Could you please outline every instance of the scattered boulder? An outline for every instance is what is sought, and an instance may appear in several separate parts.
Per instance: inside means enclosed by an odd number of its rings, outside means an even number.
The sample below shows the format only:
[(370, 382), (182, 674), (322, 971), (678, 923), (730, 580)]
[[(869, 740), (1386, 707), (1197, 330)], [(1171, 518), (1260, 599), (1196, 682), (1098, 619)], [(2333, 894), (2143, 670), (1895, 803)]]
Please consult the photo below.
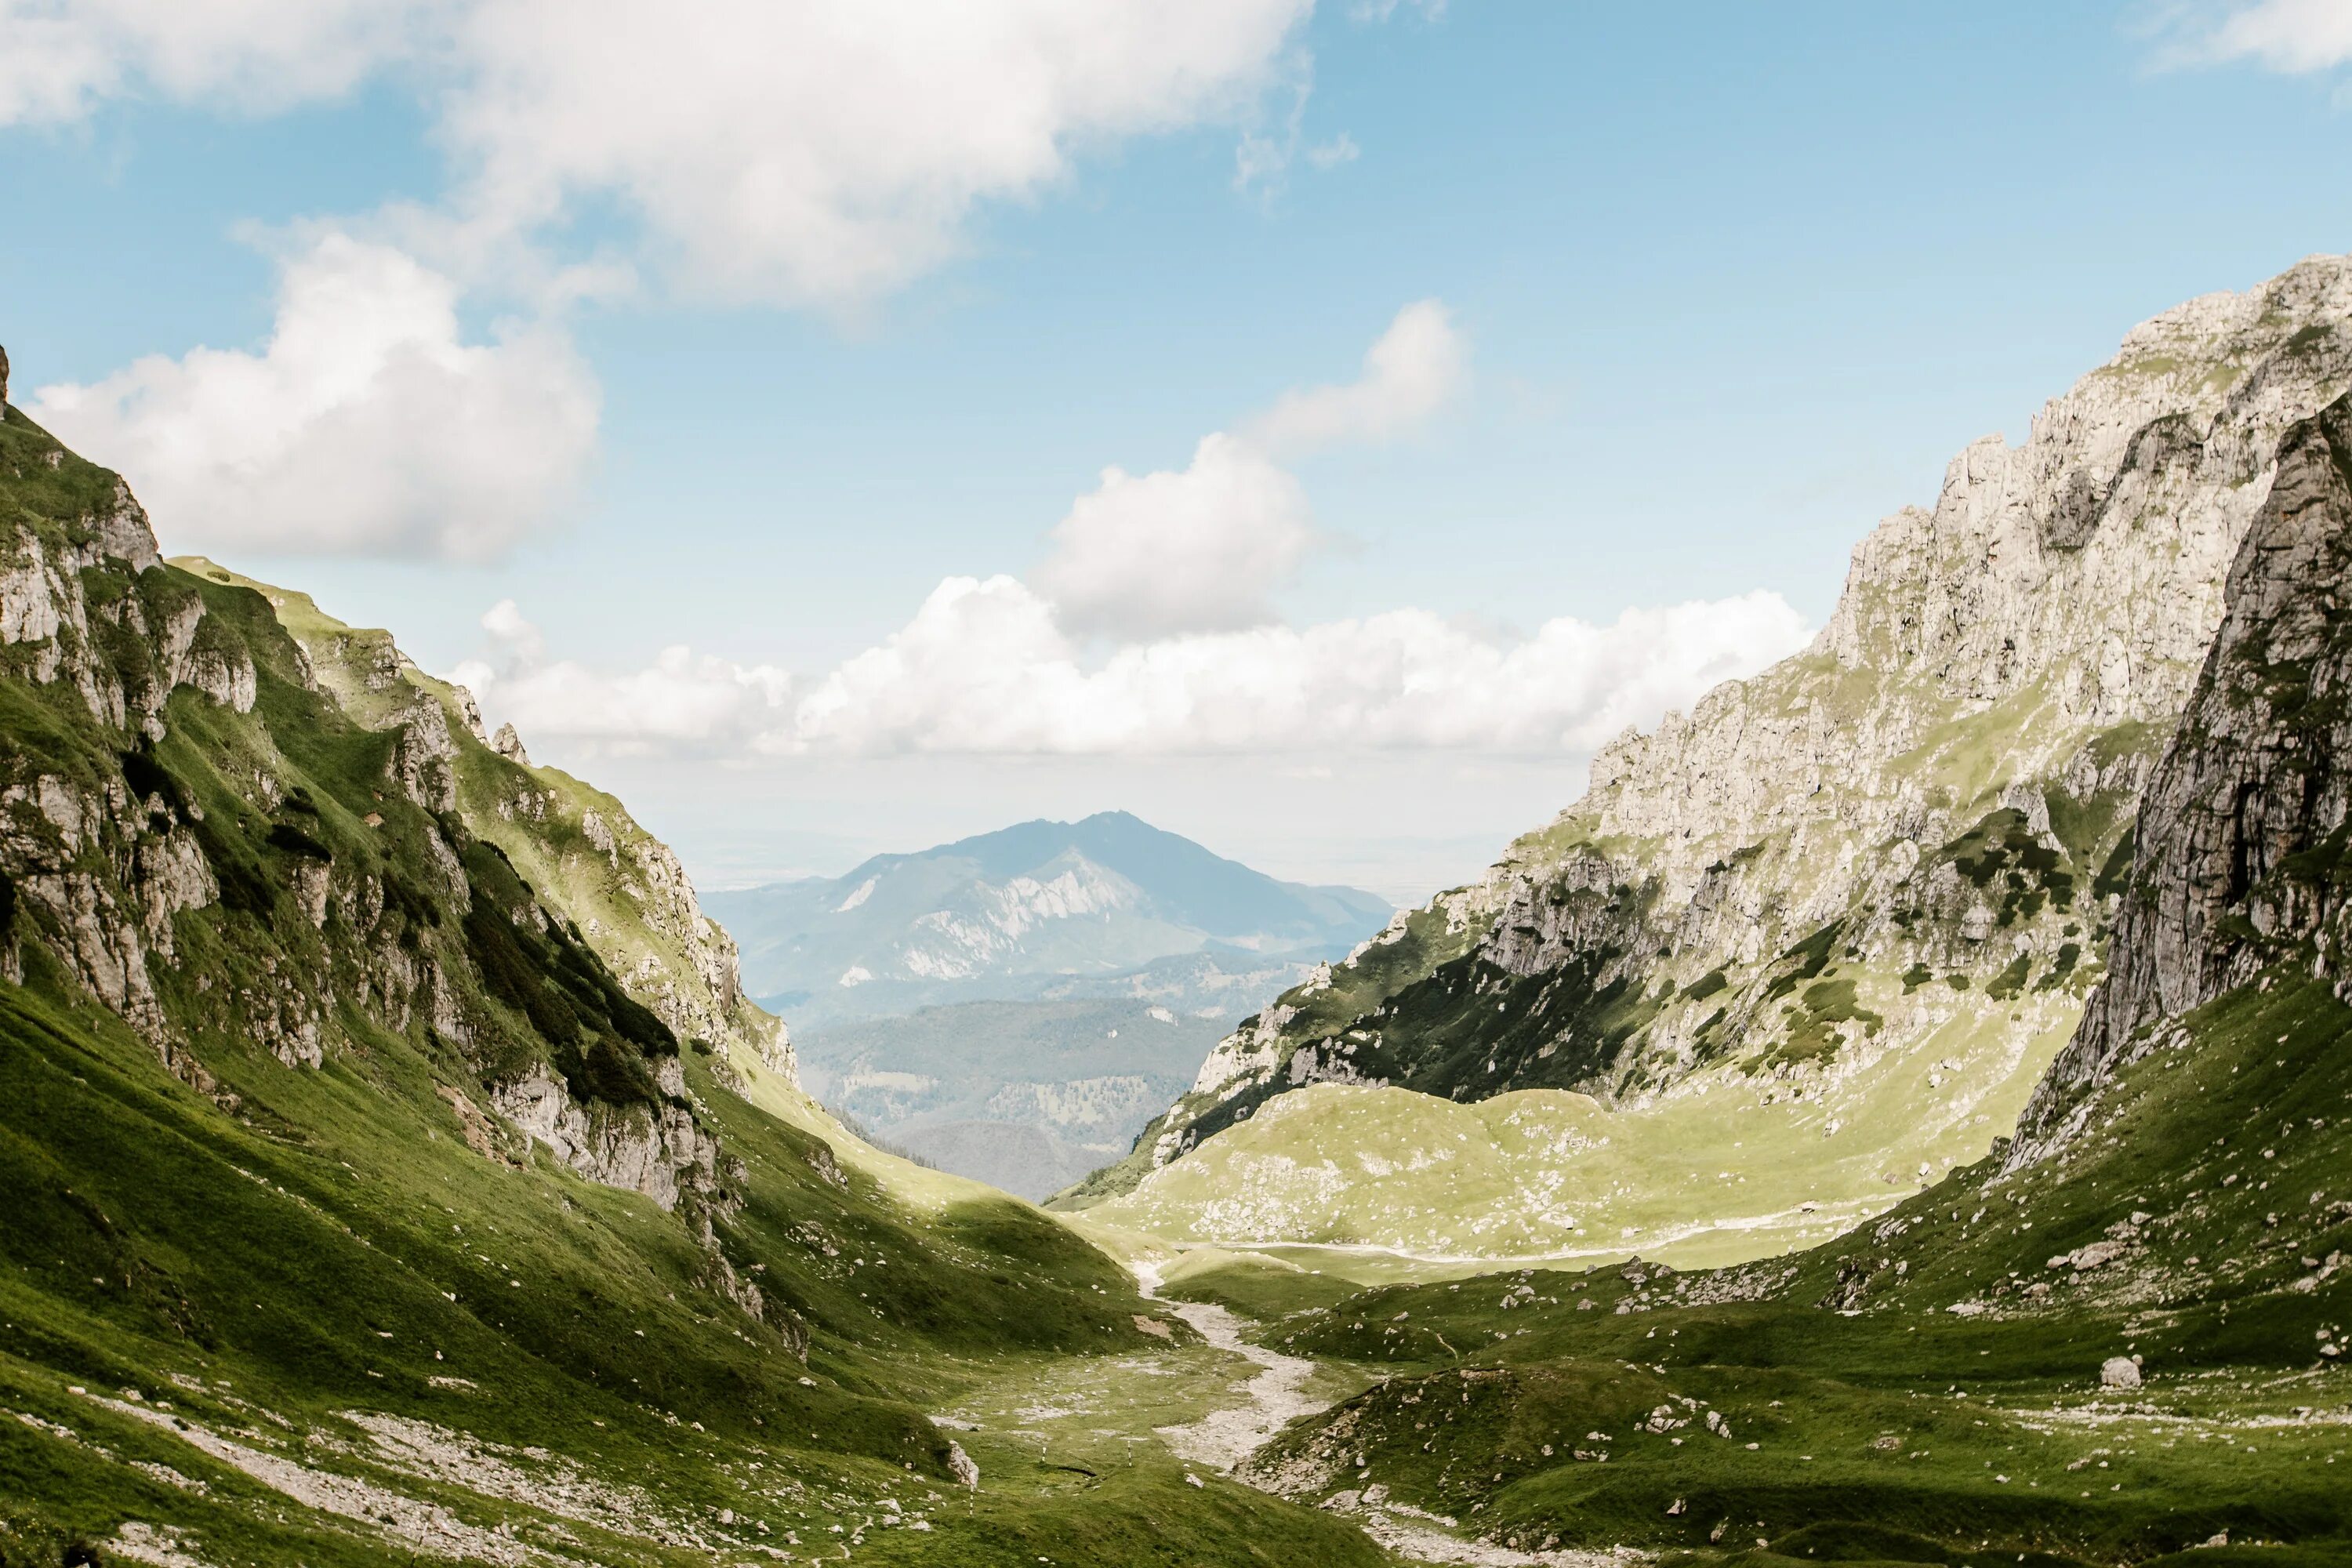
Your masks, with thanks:
[(2138, 1361), (2131, 1357), (2118, 1356), (2107, 1359), (2103, 1364), (2101, 1371), (2101, 1383), (2104, 1387), (2125, 1389), (2138, 1388), (2143, 1382)]
[(976, 1491), (980, 1481), (980, 1468), (956, 1441), (950, 1439), (948, 1444), (947, 1463), (952, 1477), (969, 1489)]

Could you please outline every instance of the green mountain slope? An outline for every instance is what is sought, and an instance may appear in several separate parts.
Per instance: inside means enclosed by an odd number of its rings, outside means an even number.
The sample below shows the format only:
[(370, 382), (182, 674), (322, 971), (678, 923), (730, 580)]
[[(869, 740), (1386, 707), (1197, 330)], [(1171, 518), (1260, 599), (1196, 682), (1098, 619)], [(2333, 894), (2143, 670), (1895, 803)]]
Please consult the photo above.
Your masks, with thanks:
[(928, 1418), (981, 1382), (1186, 1353), (1110, 1259), (1024, 1205), (864, 1149), (800, 1093), (780, 1031), (740, 997), (725, 938), (701, 919), (677, 863), (604, 796), (480, 739), (461, 695), (421, 678), (383, 637), (204, 563), (163, 563), (131, 492), (7, 407), (0, 423), (0, 1563), (698, 1563), (839, 1556), (911, 1563), (1365, 1561), (1355, 1531), (1234, 1487), (1206, 1498), (1156, 1450), (1092, 1483), (992, 1433), (956, 1435)]
[[(2352, 1290), (2352, 1014), (2341, 979), (2352, 638), (2352, 399), (2288, 430), (2277, 449), (2277, 476), (2228, 574), (2229, 610), (2149, 789), (2107, 980), (2027, 1110), (2021, 1138), (1835, 1242), (1796, 1256), (1701, 1273), (1636, 1261), (1583, 1273), (1544, 1269), (1365, 1292), (1338, 1302), (1301, 1286), (1275, 1336), (1287, 1349), (1391, 1361), (1396, 1375), (1325, 1415), (1297, 1425), (1255, 1463), (1264, 1482), (1345, 1513), (1420, 1508), (1506, 1542), (1717, 1550), (1738, 1560), (1966, 1563), (2147, 1561), (2194, 1547), (2198, 1563), (2352, 1560), (2352, 1377), (2344, 1368)], [(1237, 1288), (1280, 1305), (1285, 1276), (1234, 1269)]]
[[(2135, 804), (2183, 707), (2221, 614), (2223, 577), (2272, 482), (2279, 436), (2352, 384), (2352, 260), (2318, 257), (2250, 292), (2195, 300), (2133, 331), (2116, 358), (2043, 409), (2021, 447), (1984, 440), (1955, 458), (1936, 506), (1892, 516), (1858, 546), (1839, 607), (1811, 650), (1603, 751), (1586, 795), (1475, 883), (1402, 915), (1356, 956), (1243, 1024), (1129, 1155), (1060, 1200), (1077, 1206), (1131, 1192), (1170, 1234), (1213, 1234), (1173, 1171), (1279, 1099), (1319, 1083), (1386, 1085), (1465, 1103), (1531, 1089), (1577, 1089), (1629, 1113), (1621, 1138), (1714, 1126), (1713, 1106), (1748, 1100), (1743, 1154), (1778, 1163), (1832, 1136), (1853, 1170), (1904, 1173), (1982, 1154), (2074, 1028), (2098, 973), (2133, 856)], [(1311, 1120), (1288, 1116), (1279, 1154), (1302, 1169), (1348, 1168), (1350, 1144), (1316, 1139)], [(1751, 1217), (1706, 1202), (1688, 1221)]]

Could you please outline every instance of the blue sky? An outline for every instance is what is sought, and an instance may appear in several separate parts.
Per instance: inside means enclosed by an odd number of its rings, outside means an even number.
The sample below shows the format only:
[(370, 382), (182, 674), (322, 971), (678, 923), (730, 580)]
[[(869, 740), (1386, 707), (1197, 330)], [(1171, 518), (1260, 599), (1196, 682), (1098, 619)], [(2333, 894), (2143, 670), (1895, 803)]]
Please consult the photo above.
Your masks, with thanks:
[[(2130, 324), (2197, 292), (2245, 287), (2347, 238), (2341, 5), (1357, 5), (1230, 0), (1186, 40), (1140, 35), (1099, 79), (1080, 68), (1028, 103), (983, 80), (965, 124), (954, 70), (893, 84), (893, 52), (926, 47), (912, 14), (828, 68), (850, 106), (717, 113), (695, 58), (649, 61), (645, 100), (611, 106), (660, 148), (580, 154), (563, 84), (450, 66), (436, 28), (478, 52), (470, 10), (531, 26), (532, 0), (414, 0), (404, 37), (318, 8), (267, 49), (174, 24), (93, 23), (76, 6), (0, 0), (0, 28), (89, 26), (86, 88), (64, 102), (0, 68), (0, 185), (13, 216), (0, 258), (0, 324), (22, 405), (50, 386), (85, 389), (34, 406), (147, 497), (167, 549), (205, 548), (355, 621), (389, 626), (428, 668), (478, 670), (488, 710), (517, 719), (535, 753), (612, 785), (709, 881), (818, 870), (1028, 816), (1122, 806), (1287, 875), (1358, 879), (1400, 898), (1460, 879), (1576, 795), (1593, 739), (1781, 653), (1830, 610), (1851, 544), (1885, 511), (1932, 499), (1945, 460), (2099, 364)], [(435, 348), (483, 401), (455, 432), (401, 413), (388, 380), (357, 384), (394, 412), (320, 417), (316, 387), (294, 388), (286, 485), (158, 457), (240, 417), (238, 374), (125, 369), (204, 347), (266, 360), (291, 279), (317, 283), (331, 356), (354, 316), (446, 299), (456, 326)], [(1100, 606), (1067, 654), (1079, 674), (1183, 643), (1222, 672), (1171, 697), (1148, 683), (1094, 692), (1074, 720), (1064, 677), (933, 689), (905, 668), (838, 689), (818, 729), (801, 706), (834, 672), (906, 629), (945, 578), (1002, 574), (1007, 604), (1074, 626), (1082, 593)], [(1378, 660), (1389, 642), (1262, 651), (1252, 627), (1324, 628), (1411, 608), (1439, 626), (1396, 634), (1447, 672), (1516, 648), (1458, 726), (1419, 712), (1319, 731), (1265, 693), (1320, 659)], [(1441, 301), (1449, 357), (1307, 439), (1264, 439), (1234, 481), (1202, 502), (1260, 518), (1244, 529), (1178, 500), (1204, 436), (1251, 429), (1297, 388), (1365, 385), (1363, 356), (1409, 304)], [(741, 237), (647, 209), (739, 154), (748, 136), (893, 147), (824, 174), (814, 212), (744, 213)], [(1118, 489), (1098, 551), (1198, 526), (1202, 567), (1233, 572), (1233, 602), (1136, 598), (1181, 566), (1160, 558), (1081, 590), (1062, 525), (1110, 467), (1172, 479), (1163, 496)], [(693, 25), (724, 47), (823, 57), (836, 35), (715, 0)], [(1053, 117), (1049, 166), (1009, 173), (962, 153), (998, 125)], [(1544, 625), (1689, 604), (1745, 606), (1544, 644)], [(950, 663), (1034, 659), (961, 619), (943, 628)], [(806, 233), (883, 212), (853, 268)], [(1189, 48), (1209, 89), (1154, 76)], [(698, 662), (620, 689), (681, 643)], [(972, 708), (1053, 708), (975, 726)], [(1277, 172), (1237, 184), (1240, 148)]]

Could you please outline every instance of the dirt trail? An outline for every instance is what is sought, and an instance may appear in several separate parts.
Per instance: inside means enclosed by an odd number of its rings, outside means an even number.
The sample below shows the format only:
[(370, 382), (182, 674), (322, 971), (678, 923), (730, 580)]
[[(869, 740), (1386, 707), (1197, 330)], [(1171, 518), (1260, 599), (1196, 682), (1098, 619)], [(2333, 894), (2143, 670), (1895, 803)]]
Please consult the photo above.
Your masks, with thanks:
[[(1243, 1338), (1244, 1321), (1219, 1304), (1163, 1301), (1169, 1312), (1185, 1321), (1213, 1347), (1242, 1356), (1263, 1370), (1242, 1387), (1249, 1401), (1215, 1411), (1197, 1422), (1157, 1430), (1180, 1458), (1228, 1473), (1294, 1418), (1328, 1407), (1328, 1402), (1306, 1395), (1303, 1387), (1317, 1369), (1314, 1361), (1276, 1352)], [(1146, 1264), (1136, 1266), (1140, 1294), (1157, 1300), (1158, 1271)]]
[[(1329, 1402), (1310, 1397), (1303, 1390), (1318, 1368), (1314, 1360), (1282, 1354), (1243, 1337), (1247, 1321), (1220, 1305), (1168, 1300), (1158, 1297), (1159, 1273), (1155, 1265), (1134, 1263), (1139, 1292), (1189, 1324), (1211, 1345), (1245, 1358), (1262, 1370), (1245, 1384), (1234, 1386), (1248, 1396), (1247, 1402), (1214, 1411), (1197, 1422), (1155, 1429), (1180, 1458), (1223, 1472), (1231, 1472), (1293, 1419), (1328, 1407)], [(1372, 1540), (1408, 1563), (1487, 1568), (1622, 1568), (1643, 1560), (1638, 1552), (1522, 1551), (1449, 1534), (1433, 1516), (1401, 1505), (1364, 1504), (1358, 1493), (1342, 1493), (1348, 1511)]]

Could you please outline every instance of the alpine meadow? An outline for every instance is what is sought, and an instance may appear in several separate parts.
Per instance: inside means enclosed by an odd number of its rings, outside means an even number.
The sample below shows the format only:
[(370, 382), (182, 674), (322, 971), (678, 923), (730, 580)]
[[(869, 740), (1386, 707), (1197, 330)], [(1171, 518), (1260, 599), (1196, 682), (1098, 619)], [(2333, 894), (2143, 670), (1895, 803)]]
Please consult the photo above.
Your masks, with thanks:
[(534, 0), (0, 0), (0, 185), (23, 226), (0, 261), (0, 1568), (926, 1564), (947, 1568), (2290, 1568), (2352, 1562), (2352, 214), (2342, 159), (2352, 0), (1659, 11), (1266, 0), (563, 7)]

